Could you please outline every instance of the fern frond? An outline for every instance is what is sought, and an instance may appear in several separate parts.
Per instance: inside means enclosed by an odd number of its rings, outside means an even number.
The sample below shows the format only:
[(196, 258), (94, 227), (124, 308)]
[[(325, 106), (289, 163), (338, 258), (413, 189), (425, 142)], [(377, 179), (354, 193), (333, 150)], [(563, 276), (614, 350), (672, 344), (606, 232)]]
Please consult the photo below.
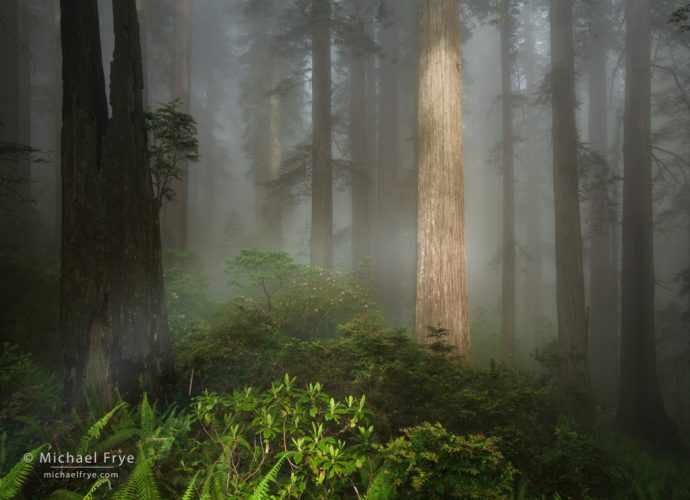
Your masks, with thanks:
[(195, 490), (196, 483), (199, 475), (201, 471), (197, 471), (194, 476), (193, 476), (182, 497), (181, 500), (192, 500)]
[(384, 468), (375, 476), (367, 491), (366, 498), (369, 500), (387, 500), (394, 497), (395, 487), (390, 473)]
[(145, 456), (141, 445), (140, 444), (137, 464), (121, 489), (117, 491), (113, 498), (116, 500), (130, 500), (134, 498), (141, 500), (156, 500), (160, 499), (160, 495), (151, 465), (150, 460)]
[(155, 413), (154, 408), (150, 405), (148, 401), (147, 395), (148, 394), (144, 393), (142, 401), (140, 405), (140, 423), (141, 435), (143, 439), (149, 437), (153, 434), (155, 427)]
[(81, 438), (78, 454), (83, 454), (87, 452), (92, 441), (99, 439), (102, 432), (109, 422), (112, 417), (122, 408), (126, 406), (126, 402), (121, 402), (93, 424)]
[(93, 500), (93, 495), (102, 485), (107, 484), (110, 491), (112, 487), (110, 480), (107, 478), (101, 478), (94, 483), (89, 490), (82, 500)]
[(282, 455), (279, 459), (257, 485), (254, 490), (251, 497), (252, 500), (265, 500), (269, 499), (269, 483), (276, 480), (282, 464), (286, 457), (286, 455)]
[[(43, 444), (24, 456), (25, 458), (20, 459), (10, 470), (7, 475), (0, 479), (0, 500), (8, 500), (14, 498), (20, 491), (33, 468), (41, 450), (49, 445)], [(24, 459), (30, 457), (29, 461)]]

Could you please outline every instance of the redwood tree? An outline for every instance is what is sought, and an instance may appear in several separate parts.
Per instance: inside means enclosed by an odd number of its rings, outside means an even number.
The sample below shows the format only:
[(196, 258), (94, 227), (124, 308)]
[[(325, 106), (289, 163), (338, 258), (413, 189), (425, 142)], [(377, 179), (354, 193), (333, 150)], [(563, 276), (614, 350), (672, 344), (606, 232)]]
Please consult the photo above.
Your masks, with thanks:
[(310, 247), (311, 253), (310, 260), (312, 265), (328, 268), (333, 266), (333, 197), (332, 188), (333, 184), (332, 161), (331, 72), (331, 40), (330, 36), (331, 10), (330, 0), (313, 0), (311, 5), (312, 25), (311, 41), (312, 45), (312, 128), (313, 132), (311, 234)]
[(679, 446), (676, 428), (665, 410), (657, 379), (655, 339), (655, 289), (653, 243), (653, 208), (651, 162), (651, 0), (629, 0), (626, 4), (626, 79), (623, 153), (624, 159), (621, 292), (621, 366), (619, 403), (616, 421), (619, 428), (627, 434), (645, 439), (662, 448), (674, 448)]
[(589, 383), (587, 359), (587, 325), (585, 304), (579, 200), (578, 193), (578, 164), (577, 133), (575, 117), (575, 96), (572, 0), (552, 0), (550, 13), (553, 170), (554, 179), (556, 262), (556, 290), (558, 325), (558, 339), (560, 355), (560, 382), (567, 400), (571, 405), (570, 412), (580, 413), (582, 402), (589, 390)]
[(61, 297), (60, 323), (65, 345), (64, 352), (67, 370), (65, 382), (66, 398), (76, 404), (83, 402), (86, 393), (97, 394), (105, 404), (112, 403), (117, 390), (125, 399), (136, 400), (145, 389), (155, 395), (169, 370), (169, 339), (163, 296), (159, 227), (148, 163), (147, 142), (142, 101), (142, 68), (135, 0), (113, 1), (113, 22), (115, 42), (110, 81), (110, 101), (113, 116), (109, 119), (101, 54), (97, 0), (81, 2), (61, 0), (61, 22), (63, 65), (62, 197), (63, 203)]
[(428, 327), (441, 327), (447, 330), (446, 342), (456, 349), (455, 354), (469, 360), (470, 350), (468, 315), (467, 280), (464, 232), (464, 209), (462, 145), (461, 80), (458, 4), (455, 0), (420, 0), (418, 113), (418, 189), (417, 212), (418, 216), (416, 310), (416, 339), (423, 344), (432, 342), (427, 333)]

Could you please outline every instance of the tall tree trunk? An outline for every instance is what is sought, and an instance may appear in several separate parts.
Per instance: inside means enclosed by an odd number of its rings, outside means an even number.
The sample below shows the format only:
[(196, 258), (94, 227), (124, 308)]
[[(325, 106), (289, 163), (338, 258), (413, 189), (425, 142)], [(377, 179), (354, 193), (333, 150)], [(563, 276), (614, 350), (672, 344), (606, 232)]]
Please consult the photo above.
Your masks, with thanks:
[(555, 208), (558, 336), (560, 352), (560, 379), (569, 413), (582, 415), (583, 403), (589, 391), (589, 384), (587, 360), (587, 331), (583, 276), (580, 214), (578, 192), (577, 132), (575, 118), (574, 56), (573, 40), (572, 9), (573, 0), (552, 0), (550, 13), (551, 45), (552, 134)]
[(399, 29), (395, 3), (390, 0), (382, 0), (380, 10), (382, 19), (381, 40), (381, 56), (379, 60), (380, 89), (379, 98), (379, 129), (377, 179), (377, 215), (376, 270), (379, 291), (378, 300), (390, 321), (397, 324), (400, 314), (400, 274), (399, 209), (397, 205), (398, 190), (399, 150), (399, 99), (400, 93), (399, 82), (400, 78), (399, 63)]
[[(176, 0), (173, 31), (173, 77), (171, 99), (180, 99), (181, 104), (180, 111), (190, 113), (191, 99), (190, 91), (191, 83), (191, 0)], [(179, 166), (183, 171), (183, 176), (179, 179), (175, 179), (172, 183), (172, 188), (176, 194), (174, 200), (164, 203), (162, 212), (163, 240), (165, 245), (176, 250), (183, 251), (187, 249), (188, 204), (188, 185), (187, 160), (181, 160)]]
[(312, 176), (311, 241), (311, 265), (327, 268), (331, 268), (333, 264), (333, 199), (332, 186), (333, 182), (332, 165), (331, 82), (330, 0), (312, 0), (312, 118), (313, 140)]
[(281, 248), (282, 234), (282, 213), (280, 200), (270, 183), (279, 179), (282, 160), (281, 122), (281, 98), (274, 90), (278, 83), (278, 74), (274, 66), (271, 78), (270, 96), (266, 98), (266, 136), (262, 139), (268, 141), (268, 147), (263, 143), (264, 152), (263, 171), (260, 175), (261, 183), (259, 187), (260, 213), (260, 236), (262, 244), (268, 249), (277, 250)]
[(665, 410), (657, 379), (654, 317), (655, 309), (655, 288), (653, 246), (653, 210), (651, 164), (651, 2), (647, 0), (629, 0), (626, 4), (626, 86), (623, 153), (624, 157), (622, 250), (621, 329), (622, 336), (621, 353), (621, 381), (618, 412), (616, 418), (617, 426), (627, 434), (645, 439), (659, 447), (668, 449), (679, 446), (676, 428)]
[(514, 168), (513, 115), (512, 78), (512, 59), (511, 55), (512, 39), (512, 29), (511, 4), (510, 0), (503, 0), (501, 9), (500, 28), (501, 50), (502, 88), (502, 132), (503, 154), (502, 162), (503, 170), (503, 242), (502, 265), (502, 298), (501, 319), (503, 355), (510, 359), (515, 354), (516, 287), (515, 199)]
[[(349, 128), (348, 132), (350, 157), (352, 164), (352, 252), (353, 268), (361, 264), (364, 259), (370, 255), (370, 229), (369, 186), (373, 183), (368, 170), (367, 153), (367, 111), (366, 107), (367, 89), (367, 79), (372, 77), (366, 73), (367, 53), (360, 47), (352, 46), (350, 57), (350, 91)], [(351, 16), (361, 32), (365, 30), (359, 7), (359, 0), (350, 0)]]
[(541, 212), (541, 199), (540, 186), (542, 177), (539, 164), (537, 140), (538, 123), (533, 102), (537, 91), (535, 72), (535, 45), (531, 11), (532, 6), (531, 2), (526, 2), (524, 9), (524, 34), (525, 38), (524, 57), (524, 70), (527, 100), (525, 129), (528, 131), (527, 142), (528, 196), (527, 201), (526, 247), (530, 257), (526, 273), (524, 298), (525, 298), (524, 326), (531, 339), (531, 349), (536, 347), (536, 333), (537, 323), (543, 315), (543, 286), (544, 281), (542, 257)]
[[(17, 0), (0, 1), (0, 67), (3, 76), (0, 80), (0, 141), (26, 145), (30, 145), (30, 91), (29, 54), (27, 30), (28, 26), (24, 9)], [(6, 210), (0, 230), (0, 248), (20, 253), (24, 253), (30, 250), (31, 242), (29, 226), (31, 214), (30, 164), (25, 159), (17, 158), (10, 161), (0, 162), (0, 174), (4, 179), (0, 184), (0, 209)]]
[(606, 60), (607, 47), (606, 32), (607, 0), (596, 0), (590, 15), (589, 41), (589, 148), (594, 157), (592, 198), (591, 203), (591, 242), (589, 352), (592, 384), (598, 396), (613, 402), (615, 392), (617, 336), (613, 328), (616, 313), (612, 290), (615, 278), (612, 268), (610, 232), (610, 217), (608, 188), (609, 170), (607, 154), (608, 149), (607, 132), (607, 83)]
[(60, 322), (65, 342), (66, 373), (65, 390), (68, 401), (82, 404), (86, 393), (97, 394), (105, 405), (112, 404), (117, 390), (126, 400), (136, 400), (144, 390), (156, 395), (169, 369), (169, 340), (163, 294), (158, 215), (154, 202), (148, 159), (142, 100), (142, 74), (138, 27), (134, 0), (113, 2), (115, 45), (110, 82), (112, 117), (109, 122), (101, 55), (97, 4), (95, 0), (79, 3), (61, 0), (61, 32), (63, 55), (63, 86), (62, 178), (63, 198), (61, 301)]
[(464, 198), (462, 148), (461, 71), (458, 7), (456, 0), (421, 0), (420, 7), (418, 116), (418, 221), (417, 252), (416, 323), (416, 340), (427, 344), (432, 341), (427, 334), (427, 327), (442, 327), (448, 330), (447, 343), (456, 349), (456, 355), (469, 361), (470, 353), (466, 260), (464, 234)]

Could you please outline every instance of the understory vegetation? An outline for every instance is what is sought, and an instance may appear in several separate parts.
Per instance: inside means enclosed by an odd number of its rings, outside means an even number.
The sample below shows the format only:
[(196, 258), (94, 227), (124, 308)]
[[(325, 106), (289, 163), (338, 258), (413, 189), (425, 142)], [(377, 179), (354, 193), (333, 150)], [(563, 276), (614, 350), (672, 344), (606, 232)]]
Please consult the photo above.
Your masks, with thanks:
[[(657, 456), (651, 449), (611, 432), (610, 415), (600, 408), (596, 422), (586, 427), (563, 416), (552, 376), (554, 367), (545, 362), (528, 370), (490, 359), (500, 336), (488, 313), (479, 311), (473, 316), (474, 367), (460, 365), (437, 344), (426, 347), (414, 343), (406, 331), (386, 329), (381, 313), (371, 298), (367, 272), (343, 273), (296, 264), (287, 254), (246, 250), (226, 264), (230, 300), (212, 299), (191, 255), (176, 253), (165, 254), (165, 274), (169, 321), (174, 334), (176, 384), (163, 399), (107, 407), (95, 397), (83, 413), (61, 406), (59, 363), (52, 332), (18, 331), (0, 353), (0, 498), (377, 498), (636, 498), (657, 499), (690, 498), (690, 467), (684, 459)], [(117, 467), (118, 478), (46, 478), (51, 469), (38, 458), (46, 453), (96, 453), (135, 457)], [(20, 262), (3, 260), (3, 276), (22, 282), (41, 283), (46, 297), (40, 305), (51, 312), (50, 292), (57, 278), (45, 271), (35, 269), (27, 282), (28, 267)], [(2, 306), (3, 317), (39, 315), (34, 300)], [(29, 342), (33, 337), (47, 344), (54, 356), (32, 358), (24, 352), (41, 350)], [(34, 460), (23, 459), (29, 451)]]

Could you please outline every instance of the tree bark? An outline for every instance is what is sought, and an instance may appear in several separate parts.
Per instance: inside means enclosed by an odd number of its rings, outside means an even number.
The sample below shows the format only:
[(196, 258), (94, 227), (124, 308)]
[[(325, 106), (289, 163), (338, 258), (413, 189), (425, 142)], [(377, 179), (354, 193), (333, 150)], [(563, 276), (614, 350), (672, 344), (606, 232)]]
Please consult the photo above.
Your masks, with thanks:
[[(352, 257), (353, 269), (361, 264), (365, 258), (370, 257), (370, 226), (369, 187), (373, 181), (368, 170), (369, 164), (367, 160), (367, 79), (373, 75), (367, 75), (366, 68), (367, 53), (360, 47), (352, 46), (350, 57), (350, 79), (349, 140), (349, 151), (352, 164)], [(357, 23), (358, 29), (364, 32), (363, 20), (358, 9), (359, 5), (358, 0), (351, 0), (350, 7), (353, 20)]]
[[(186, 113), (190, 113), (191, 97), (190, 93), (191, 81), (191, 0), (176, 0), (173, 33), (173, 78), (171, 94), (171, 99), (180, 99), (181, 104), (180, 111)], [(188, 164), (187, 160), (181, 160), (179, 166), (183, 172), (183, 176), (179, 179), (174, 179), (171, 185), (175, 193), (175, 199), (164, 203), (161, 215), (163, 230), (163, 241), (165, 246), (180, 251), (186, 251), (188, 246), (187, 238), (188, 226)]]
[(616, 310), (614, 299), (615, 274), (612, 268), (611, 248), (609, 191), (608, 182), (609, 177), (607, 128), (607, 82), (606, 61), (607, 47), (606, 32), (607, 24), (606, 20), (607, 6), (606, 0), (597, 0), (594, 4), (589, 22), (589, 148), (594, 157), (592, 176), (593, 180), (591, 207), (591, 241), (589, 351), (592, 385), (597, 395), (612, 403), (614, 399), (617, 374), (616, 358), (617, 344), (617, 333), (614, 329)]
[(653, 246), (653, 209), (651, 163), (651, 2), (647, 0), (629, 0), (626, 4), (626, 82), (623, 155), (624, 159), (622, 247), (621, 328), (622, 337), (621, 354), (620, 394), (616, 423), (624, 433), (647, 440), (660, 448), (670, 449), (680, 447), (676, 427), (668, 415), (659, 389), (656, 365), (655, 330), (655, 288)]
[(503, 241), (502, 264), (502, 295), (501, 322), (503, 355), (507, 358), (513, 358), (515, 351), (516, 295), (516, 281), (515, 200), (514, 168), (513, 115), (512, 78), (512, 58), (511, 54), (512, 40), (512, 31), (511, 4), (510, 0), (503, 0), (501, 8), (500, 28), (501, 48), (502, 94), (502, 132), (503, 156), (502, 160), (503, 174)]
[(312, 265), (327, 268), (333, 267), (333, 201), (332, 186), (333, 182), (332, 165), (331, 68), (330, 18), (331, 14), (330, 0), (312, 0), (312, 121), (313, 135), (312, 178), (311, 237), (310, 244)]
[(63, 55), (63, 100), (62, 177), (63, 197), (61, 300), (60, 322), (65, 342), (66, 379), (64, 389), (69, 402), (82, 405), (86, 394), (97, 395), (106, 406), (113, 403), (117, 391), (127, 400), (134, 401), (146, 390), (155, 397), (170, 371), (167, 320), (164, 306), (158, 216), (154, 201), (148, 159), (142, 99), (142, 74), (138, 27), (134, 0), (113, 2), (115, 45), (110, 81), (112, 117), (109, 121), (101, 55), (97, 4), (95, 0), (79, 3), (61, 0), (61, 32)]
[(464, 233), (464, 212), (462, 139), (460, 40), (459, 35), (458, 6), (456, 0), (421, 0), (420, 7), (418, 115), (418, 213), (416, 313), (416, 340), (427, 345), (431, 340), (427, 334), (427, 327), (442, 327), (448, 330), (447, 344), (455, 349), (455, 355), (469, 361), (470, 347), (468, 316), (467, 279)]
[(582, 255), (580, 216), (578, 192), (577, 132), (575, 118), (575, 102), (572, 0), (552, 0), (550, 14), (551, 50), (552, 132), (555, 209), (558, 336), (560, 355), (560, 382), (570, 414), (581, 414), (589, 389), (587, 358), (587, 332)]

